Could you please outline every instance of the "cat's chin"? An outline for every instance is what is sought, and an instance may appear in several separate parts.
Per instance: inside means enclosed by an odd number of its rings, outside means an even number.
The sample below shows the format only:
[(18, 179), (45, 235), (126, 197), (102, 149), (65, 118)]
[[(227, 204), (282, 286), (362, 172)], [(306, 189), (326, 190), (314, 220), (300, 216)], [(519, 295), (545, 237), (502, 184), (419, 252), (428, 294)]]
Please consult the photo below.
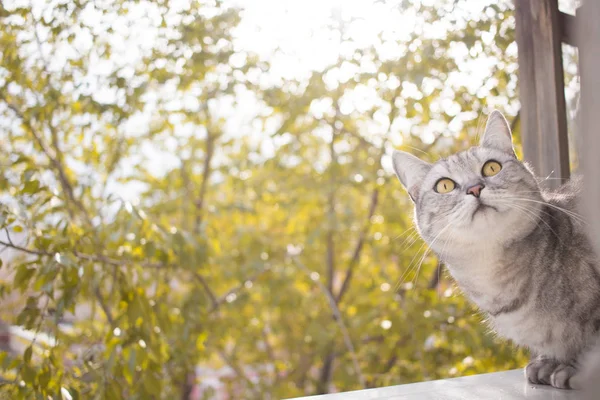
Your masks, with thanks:
[(489, 232), (494, 229), (504, 229), (503, 217), (504, 212), (496, 206), (480, 202), (474, 205), (465, 213), (465, 217), (456, 223), (453, 229), (453, 234), (455, 238), (461, 238), (465, 243), (478, 244), (482, 239), (489, 243), (488, 236)]
[(472, 213), (471, 217), (471, 221), (474, 221), (477, 217), (488, 216), (493, 213), (498, 213), (499, 211), (497, 207), (480, 202), (480, 203), (476, 205), (474, 210)]
[(475, 208), (471, 214), (471, 224), (478, 222), (482, 219), (485, 219), (484, 223), (489, 224), (489, 218), (494, 216), (494, 214), (497, 214), (501, 211), (497, 208), (488, 204), (478, 203)]

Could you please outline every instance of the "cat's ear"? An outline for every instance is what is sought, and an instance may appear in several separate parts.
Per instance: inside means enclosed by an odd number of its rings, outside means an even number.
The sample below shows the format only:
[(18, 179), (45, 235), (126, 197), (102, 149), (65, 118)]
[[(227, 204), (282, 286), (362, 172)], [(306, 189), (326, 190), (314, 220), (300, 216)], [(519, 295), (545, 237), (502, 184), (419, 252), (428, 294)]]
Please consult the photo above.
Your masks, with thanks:
[(408, 153), (400, 151), (394, 150), (392, 157), (392, 162), (394, 170), (400, 181), (408, 192), (412, 200), (416, 202), (419, 192), (420, 184), (432, 166), (432, 165)]
[(512, 135), (510, 127), (507, 121), (501, 112), (495, 110), (489, 115), (484, 132), (480, 141), (480, 146), (482, 147), (495, 148), (516, 157), (512, 142)]

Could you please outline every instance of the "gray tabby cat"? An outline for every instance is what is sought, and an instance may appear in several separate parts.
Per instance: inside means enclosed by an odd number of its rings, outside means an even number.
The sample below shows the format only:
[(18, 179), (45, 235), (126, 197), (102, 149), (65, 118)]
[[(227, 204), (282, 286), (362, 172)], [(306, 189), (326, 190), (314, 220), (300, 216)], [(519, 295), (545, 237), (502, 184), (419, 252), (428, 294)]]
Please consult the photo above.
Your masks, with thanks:
[(524, 371), (530, 382), (551, 385), (558, 388), (580, 388), (582, 380), (581, 365), (586, 353), (596, 342), (600, 325), (600, 285), (599, 260), (586, 236), (584, 222), (579, 214), (580, 179), (573, 179), (555, 191), (543, 191), (528, 166), (518, 160), (513, 149), (510, 128), (501, 112), (495, 111), (490, 114), (480, 145), (430, 164), (404, 152), (395, 151), (392, 158), (395, 171), (414, 203), (416, 226), (422, 237), (445, 263), (460, 287), (489, 318), (489, 322), (498, 334), (530, 349), (534, 356)]

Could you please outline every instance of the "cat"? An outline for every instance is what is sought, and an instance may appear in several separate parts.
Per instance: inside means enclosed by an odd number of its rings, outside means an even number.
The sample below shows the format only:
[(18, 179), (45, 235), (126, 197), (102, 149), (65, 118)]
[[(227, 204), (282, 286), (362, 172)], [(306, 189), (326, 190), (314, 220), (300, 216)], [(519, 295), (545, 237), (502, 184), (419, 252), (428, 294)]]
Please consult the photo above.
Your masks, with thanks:
[(395, 150), (392, 155), (393, 169), (414, 203), (416, 227), (424, 240), (445, 264), (460, 288), (487, 316), (490, 326), (501, 336), (529, 349), (533, 357), (524, 370), (530, 383), (550, 385), (557, 388), (581, 388), (583, 382), (581, 364), (600, 336), (600, 282), (599, 259), (586, 235), (586, 223), (580, 215), (581, 178), (573, 178), (555, 191), (543, 191), (529, 166), (516, 158), (510, 127), (502, 113), (493, 110), (489, 116), (479, 145), (431, 164), (405, 152)]

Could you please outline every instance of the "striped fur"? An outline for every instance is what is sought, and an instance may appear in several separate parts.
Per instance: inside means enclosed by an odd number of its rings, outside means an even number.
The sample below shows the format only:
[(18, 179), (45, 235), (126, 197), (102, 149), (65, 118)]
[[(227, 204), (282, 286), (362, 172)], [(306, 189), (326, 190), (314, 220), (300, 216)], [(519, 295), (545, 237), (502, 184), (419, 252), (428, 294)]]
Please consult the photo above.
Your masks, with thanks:
[[(564, 388), (581, 386), (580, 364), (600, 335), (600, 263), (586, 235), (586, 227), (579, 214), (581, 179), (574, 178), (554, 192), (542, 190), (528, 166), (518, 160), (513, 150), (510, 129), (501, 113), (493, 112), (490, 116), (480, 145), (430, 164), (402, 152), (395, 152), (393, 156), (394, 169), (415, 203), (415, 221), (421, 236), (445, 263), (460, 287), (487, 316), (490, 324), (498, 334), (530, 349), (534, 357), (525, 370), (529, 381)], [(434, 190), (435, 183), (443, 177), (452, 179), (457, 186), (451, 193), (441, 194)], [(482, 166), (490, 159), (502, 164), (502, 169), (496, 176), (482, 176)], [(467, 193), (466, 189), (474, 184), (485, 184), (479, 198)]]

